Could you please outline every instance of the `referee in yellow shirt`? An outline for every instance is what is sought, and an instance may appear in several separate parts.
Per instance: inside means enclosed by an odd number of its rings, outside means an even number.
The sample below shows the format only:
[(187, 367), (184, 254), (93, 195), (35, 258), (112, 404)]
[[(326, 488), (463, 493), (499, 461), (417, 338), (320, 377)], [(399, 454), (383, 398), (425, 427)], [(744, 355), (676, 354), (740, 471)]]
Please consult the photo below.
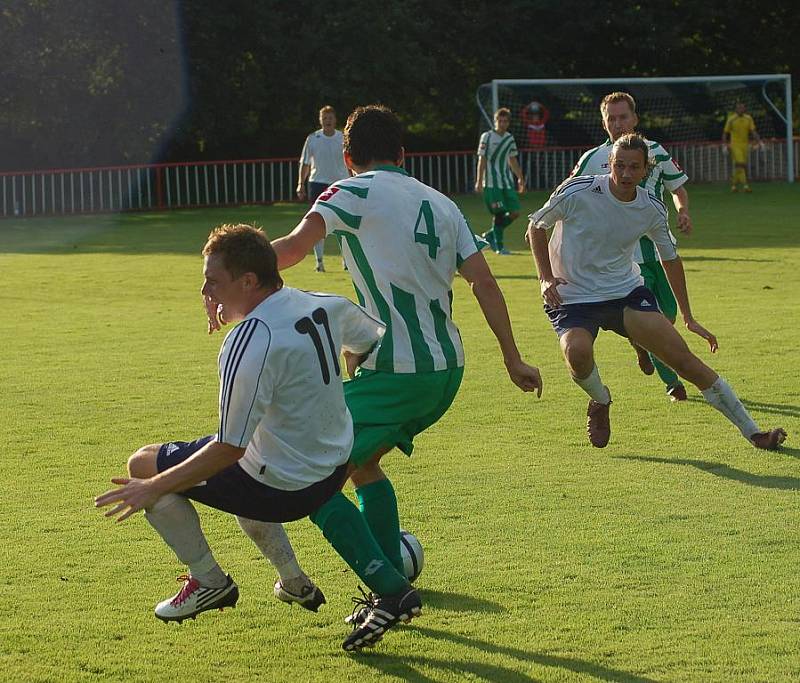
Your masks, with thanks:
[(723, 145), (728, 143), (734, 166), (731, 182), (731, 192), (737, 192), (740, 186), (743, 191), (748, 193), (752, 191), (747, 181), (746, 170), (749, 152), (749, 145), (751, 136), (756, 144), (763, 145), (757, 132), (752, 116), (746, 113), (746, 105), (740, 101), (735, 104), (735, 112), (731, 114), (726, 121), (722, 136)]

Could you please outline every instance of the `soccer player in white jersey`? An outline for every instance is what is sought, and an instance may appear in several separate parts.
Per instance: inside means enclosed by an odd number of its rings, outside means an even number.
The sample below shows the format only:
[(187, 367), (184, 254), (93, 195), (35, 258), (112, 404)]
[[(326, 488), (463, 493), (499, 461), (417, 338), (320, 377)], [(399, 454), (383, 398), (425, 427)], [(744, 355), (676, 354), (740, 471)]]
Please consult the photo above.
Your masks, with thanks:
[[(603, 125), (609, 136), (607, 141), (583, 154), (570, 176), (607, 174), (610, 169), (610, 159), (613, 143), (622, 136), (633, 133), (639, 121), (634, 98), (629, 93), (614, 92), (605, 96), (601, 102), (600, 109)], [(664, 189), (669, 190), (676, 210), (679, 230), (687, 235), (691, 233), (692, 225), (689, 213), (689, 199), (685, 185), (689, 178), (660, 144), (646, 139), (651, 161), (650, 171), (641, 185), (658, 199), (664, 201)], [(634, 260), (639, 266), (645, 284), (653, 293), (661, 311), (672, 323), (676, 321), (678, 310), (676, 300), (659, 260), (652, 240), (644, 235), (634, 250)], [(666, 392), (672, 401), (683, 401), (687, 399), (686, 390), (675, 371), (664, 364), (657, 357), (634, 345), (641, 370), (649, 375), (656, 371), (666, 388)]]
[[(349, 176), (349, 172), (344, 163), (342, 151), (343, 141), (343, 133), (336, 129), (336, 115), (333, 106), (327, 105), (321, 108), (319, 112), (320, 129), (310, 134), (306, 139), (301, 153), (297, 192), (298, 199), (308, 198), (312, 204), (332, 183)], [(324, 272), (324, 238), (314, 245), (317, 272)], [(304, 186), (308, 180), (308, 193)]]
[(475, 191), (483, 193), (484, 202), (493, 219), (492, 227), (483, 236), (495, 252), (502, 255), (511, 254), (504, 246), (504, 230), (519, 216), (520, 206), (519, 197), (515, 190), (510, 170), (517, 177), (517, 189), (520, 194), (525, 191), (525, 179), (518, 161), (518, 150), (514, 138), (508, 131), (511, 119), (511, 111), (506, 108), (499, 108), (494, 115), (494, 129), (484, 132), (480, 137), (477, 153), (478, 157)]
[[(632, 134), (619, 137), (612, 147), (610, 175), (575, 177), (564, 182), (541, 209), (531, 215), (527, 235), (538, 270), (545, 310), (559, 338), (564, 358), (574, 381), (589, 395), (587, 430), (593, 447), (606, 447), (611, 433), (609, 417), (611, 394), (602, 382), (594, 359), (593, 344), (600, 327), (611, 330), (650, 350), (698, 388), (709, 403), (729, 419), (754, 446), (774, 451), (787, 436), (781, 428), (766, 432), (760, 430), (728, 384), (691, 352), (681, 336), (659, 310), (632, 257), (639, 238), (647, 234), (658, 250), (687, 328), (707, 340), (713, 353), (717, 348), (717, 339), (692, 317), (683, 268), (668, 227), (666, 206), (640, 185), (649, 171), (649, 146), (642, 137)], [(545, 230), (556, 227), (549, 245)]]
[(359, 510), (341, 493), (353, 441), (353, 425), (344, 400), (339, 356), (343, 351), (349, 367), (354, 368), (376, 348), (385, 330), (383, 323), (344, 297), (304, 292), (283, 286), (274, 252), (263, 232), (248, 225), (223, 225), (211, 232), (205, 248), (203, 295), (212, 299), (225, 321), (240, 322), (226, 337), (219, 355), (219, 427), (217, 433), (191, 442), (176, 441), (142, 447), (128, 460), (129, 477), (111, 480), (121, 486), (96, 498), (96, 506), (114, 505), (106, 514), (123, 520), (139, 510), (190, 570), (179, 593), (156, 605), (155, 616), (165, 621), (181, 621), (211, 609), (236, 605), (239, 588), (217, 563), (204, 536), (191, 499), (235, 515), (248, 534), (262, 524), (290, 521), (309, 516), (358, 576), (376, 595), (374, 611), (380, 628), (365, 639), (355, 630), (342, 645), (352, 651), (420, 612), (420, 597), (378, 546)]
[[(345, 129), (345, 161), (355, 176), (332, 185), (290, 234), (273, 242), (281, 269), (302, 261), (308, 247), (327, 233), (338, 237), (360, 303), (388, 326), (380, 347), (369, 355), (350, 382), (345, 383), (345, 399), (354, 421), (355, 441), (350, 462), (356, 467), (351, 475), (362, 512), (380, 546), (398, 569), (402, 568), (397, 500), (393, 486), (379, 464), (382, 456), (396, 447), (410, 456), (414, 437), (440, 419), (454, 399), (463, 377), (464, 353), (458, 330), (452, 319), (452, 283), (457, 271), (468, 283), (499, 343), (507, 371), (512, 381), (524, 391), (542, 391), (539, 370), (523, 362), (515, 342), (504, 298), (480, 250), (483, 245), (473, 234), (455, 203), (403, 171), (402, 127), (395, 114), (383, 106), (358, 107), (348, 119)], [(367, 632), (375, 626), (376, 611), (369, 604), (353, 623)], [(213, 307), (210, 312), (210, 329), (218, 325)]]

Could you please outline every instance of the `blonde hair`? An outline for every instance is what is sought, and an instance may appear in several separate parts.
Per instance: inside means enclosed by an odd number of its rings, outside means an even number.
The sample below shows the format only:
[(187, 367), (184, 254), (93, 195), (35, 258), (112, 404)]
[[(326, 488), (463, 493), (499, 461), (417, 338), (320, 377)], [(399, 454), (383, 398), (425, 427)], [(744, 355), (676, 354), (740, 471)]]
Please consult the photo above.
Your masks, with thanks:
[(620, 102), (627, 102), (633, 114), (636, 114), (636, 103), (634, 99), (630, 94), (621, 91), (617, 91), (609, 94), (604, 97), (600, 104), (600, 108), (601, 114), (605, 117), (609, 104)]
[(319, 111), (319, 115), (321, 118), (323, 114), (330, 113), (335, 115), (336, 113), (334, 108), (330, 105), (324, 105)]
[(221, 224), (214, 228), (209, 235), (202, 251), (203, 256), (219, 255), (225, 268), (235, 280), (245, 273), (251, 272), (255, 274), (261, 287), (270, 287), (278, 289), (284, 284), (277, 269), (277, 256), (264, 231), (251, 225), (241, 224)]
[(511, 116), (511, 110), (505, 107), (502, 107), (495, 111), (494, 116), (495, 119), (499, 117), (504, 116), (508, 117), (510, 120)]

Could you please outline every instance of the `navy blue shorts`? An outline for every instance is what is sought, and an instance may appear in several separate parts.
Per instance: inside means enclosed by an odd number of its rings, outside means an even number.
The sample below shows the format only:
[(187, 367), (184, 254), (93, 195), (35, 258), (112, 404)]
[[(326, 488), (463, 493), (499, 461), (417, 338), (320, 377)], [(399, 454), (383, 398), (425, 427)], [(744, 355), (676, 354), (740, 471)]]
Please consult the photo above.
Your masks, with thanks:
[(308, 186), (308, 197), (310, 204), (314, 205), (313, 204), (316, 200), (330, 185), (326, 183), (321, 183), (317, 182), (309, 181)]
[[(301, 490), (287, 491), (270, 487), (258, 481), (246, 473), (236, 462), (212, 477), (204, 483), (181, 492), (184, 496), (213, 508), (250, 519), (267, 522), (289, 522), (309, 516), (341, 489), (347, 477), (347, 464), (339, 466), (329, 477)], [(162, 444), (157, 455), (157, 470), (161, 472), (181, 463), (215, 438), (211, 435), (190, 442), (176, 441)]]
[(571, 328), (582, 328), (588, 330), (595, 339), (600, 329), (613, 331), (627, 339), (628, 335), (624, 327), (624, 311), (626, 307), (645, 312), (660, 312), (655, 296), (646, 286), (638, 286), (627, 297), (601, 302), (568, 304), (553, 308), (545, 303), (544, 309), (551, 323), (559, 338)]

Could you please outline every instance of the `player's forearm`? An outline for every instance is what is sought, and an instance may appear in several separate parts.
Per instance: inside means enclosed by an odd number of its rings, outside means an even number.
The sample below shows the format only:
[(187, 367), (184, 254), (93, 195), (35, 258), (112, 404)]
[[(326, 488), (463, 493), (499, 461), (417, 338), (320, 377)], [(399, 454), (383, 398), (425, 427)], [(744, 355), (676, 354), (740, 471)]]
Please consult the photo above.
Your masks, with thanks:
[(693, 319), (686, 282), (684, 269), (680, 257), (676, 257), (675, 259), (662, 261), (662, 265), (684, 321), (687, 322)]
[(315, 211), (311, 211), (303, 219), (288, 235), (272, 241), (271, 244), (276, 253), (278, 269), (282, 270), (299, 263), (318, 241), (324, 239), (326, 230), (324, 221), (321, 215)]
[(476, 187), (483, 187), (484, 183), (486, 164), (486, 158), (482, 156), (483, 157), (479, 157), (476, 175)]
[(229, 444), (211, 441), (185, 461), (157, 475), (150, 480), (151, 484), (162, 495), (184, 491), (212, 477), (238, 461), (245, 454), (245, 449), (233, 446)]
[(677, 212), (685, 211), (688, 212), (689, 206), (689, 202), (688, 193), (682, 185), (678, 189), (671, 193), (674, 206)]
[(309, 164), (300, 163), (299, 176), (297, 188), (300, 189), (309, 177), (311, 168)]
[(510, 157), (509, 162), (513, 172), (521, 185), (525, 183), (524, 176), (520, 165), (516, 157)]
[(535, 227), (531, 221), (526, 236), (530, 246), (540, 281), (545, 280), (552, 280), (553, 276), (548, 247), (548, 239), (546, 231)]
[(501, 290), (494, 277), (490, 274), (470, 283), (472, 291), (480, 306), (485, 319), (499, 343), (506, 364), (519, 362), (521, 358), (514, 338), (510, 319), (504, 297)]

